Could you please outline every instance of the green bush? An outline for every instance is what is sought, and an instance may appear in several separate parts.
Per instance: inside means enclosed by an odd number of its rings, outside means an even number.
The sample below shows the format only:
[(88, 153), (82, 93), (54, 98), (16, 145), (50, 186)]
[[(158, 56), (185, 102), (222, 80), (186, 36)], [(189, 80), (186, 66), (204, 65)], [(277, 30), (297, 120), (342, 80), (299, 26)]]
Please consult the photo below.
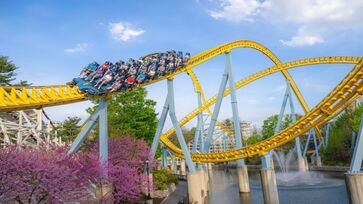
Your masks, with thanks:
[(159, 169), (161, 170), (157, 170), (153, 171), (153, 182), (154, 184), (158, 190), (166, 190), (168, 185), (172, 183), (173, 183), (177, 184), (178, 182), (177, 178), (172, 172), (167, 169)]

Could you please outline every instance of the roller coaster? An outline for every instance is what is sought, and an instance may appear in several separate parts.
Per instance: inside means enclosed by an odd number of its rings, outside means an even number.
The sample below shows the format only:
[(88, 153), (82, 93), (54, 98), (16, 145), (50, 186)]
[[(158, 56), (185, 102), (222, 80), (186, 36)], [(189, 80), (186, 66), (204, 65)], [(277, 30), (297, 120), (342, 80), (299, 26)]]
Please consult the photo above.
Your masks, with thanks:
[[(180, 120), (177, 125), (180, 127), (185, 125), (194, 118), (200, 116), (205, 110), (214, 119), (216, 124), (226, 131), (233, 132), (217, 121), (218, 111), (216, 107), (223, 97), (227, 96), (246, 85), (274, 73), (281, 72), (287, 81), (300, 104), (305, 112), (305, 115), (289, 127), (269, 138), (252, 145), (244, 146), (237, 146), (237, 148), (221, 152), (212, 152), (204, 151), (190, 154), (191, 159), (197, 163), (207, 163), (231, 161), (243, 159), (250, 157), (264, 155), (270, 151), (287, 143), (309, 131), (310, 129), (314, 129), (319, 139), (322, 137), (320, 132), (319, 127), (341, 112), (350, 104), (363, 94), (363, 57), (345, 56), (335, 56), (308, 58), (289, 62), (282, 62), (266, 47), (256, 42), (248, 40), (239, 40), (217, 46), (192, 56), (186, 64), (172, 72), (160, 77), (138, 85), (133, 88), (142, 87), (165, 80), (169, 83), (175, 76), (186, 72), (190, 77), (199, 96), (199, 106)], [(230, 83), (229, 88), (220, 89), (220, 93), (207, 100), (197, 77), (194, 73), (192, 69), (205, 62), (213, 58), (223, 54), (227, 54), (227, 64), (230, 63), (230, 54), (233, 50), (240, 48), (251, 48), (260, 52), (269, 58), (275, 65), (253, 74), (235, 82)], [(0, 87), (0, 112), (5, 112), (32, 109), (38, 109), (46, 107), (70, 104), (90, 99), (80, 92), (78, 86), (60, 85), (53, 85), (51, 86), (11, 87)], [(318, 64), (351, 64), (355, 66), (338, 85), (317, 105), (310, 110), (288, 70), (294, 68)], [(161, 134), (163, 124), (159, 124), (158, 131), (155, 137), (160, 137), (160, 141), (175, 155), (179, 157), (185, 157), (186, 149), (181, 149), (171, 142), (170, 138), (174, 133), (178, 133), (178, 128), (172, 128)], [(103, 96), (94, 96), (91, 99), (101, 98), (105, 102), (117, 93), (110, 93)], [(208, 109), (215, 104), (213, 112)], [(175, 108), (173, 103), (170, 112)], [(172, 94), (169, 98), (173, 98)]]

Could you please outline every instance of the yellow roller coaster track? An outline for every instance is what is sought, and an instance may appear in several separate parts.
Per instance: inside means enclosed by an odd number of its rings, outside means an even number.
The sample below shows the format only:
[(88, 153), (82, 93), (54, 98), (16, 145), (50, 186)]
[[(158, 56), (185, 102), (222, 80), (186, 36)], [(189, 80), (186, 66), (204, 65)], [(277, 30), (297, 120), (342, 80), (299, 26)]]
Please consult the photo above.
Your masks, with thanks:
[[(32, 107), (32, 105), (37, 108), (75, 102), (70, 99), (73, 98), (77, 98), (76, 101), (86, 100), (84, 96), (74, 95), (75, 94), (71, 87), (58, 86), (57, 88), (53, 89), (54, 86), (45, 86), (40, 91), (37, 89), (24, 89), (20, 87), (21, 91), (15, 88), (11, 90), (9, 94), (4, 91), (0, 91), (0, 99), (3, 98), (8, 101), (4, 101), (6, 105), (2, 107), (0, 103), (0, 111), (18, 110), (20, 109)], [(200, 53), (190, 58), (186, 66), (173, 73), (141, 85), (143, 86), (160, 81), (191, 69), (196, 66), (205, 62), (212, 58), (224, 53), (229, 52), (233, 49), (246, 47), (247, 48), (252, 48), (258, 50), (272, 60), (275, 65), (280, 66), (281, 64), (280, 60), (268, 49), (262, 45), (256, 42), (248, 40), (240, 40), (220, 45)], [(281, 71), (285, 78), (289, 81), (292, 89), (306, 114), (309, 110), (308, 107), (290, 74), (285, 70), (281, 70)], [(321, 134), (319, 129), (315, 128), (319, 141), (321, 138)], [(222, 127), (225, 131), (230, 132), (218, 122), (218, 125)], [(195, 85), (197, 81), (196, 77), (192, 78)], [(201, 91), (200, 86), (196, 85), (197, 90)], [(43, 100), (43, 104), (39, 102)], [(61, 94), (66, 93), (66, 96)]]
[[(263, 154), (269, 150), (275, 148), (284, 144), (299, 136), (311, 128), (315, 128), (320, 139), (321, 133), (317, 127), (341, 111), (362, 93), (362, 57), (322, 57), (305, 59), (281, 64), (277, 57), (269, 50), (260, 44), (249, 40), (240, 40), (218, 46), (191, 57), (187, 64), (176, 71), (158, 79), (142, 84), (144, 86), (172, 77), (183, 72), (187, 71), (191, 77), (197, 91), (202, 94), (203, 105), (194, 110), (179, 122), (182, 127), (184, 125), (203, 111), (207, 110), (210, 115), (211, 113), (208, 108), (214, 104), (217, 97), (215, 96), (208, 100), (206, 100), (200, 85), (195, 75), (191, 69), (200, 64), (223, 53), (229, 52), (233, 49), (245, 47), (255, 49), (263, 53), (275, 63), (275, 66), (266, 69), (249, 76), (235, 83), (236, 90), (258, 79), (280, 71), (289, 82), (306, 115), (294, 124), (278, 134), (268, 139), (251, 146), (247, 146), (241, 149), (230, 150), (225, 152), (202, 154), (193, 154), (192, 157), (195, 162), (217, 162), (234, 160)], [(310, 111), (296, 85), (287, 70), (295, 67), (319, 64), (330, 64), (328, 63), (345, 64), (356, 64), (355, 68), (348, 75), (336, 88), (313, 109)], [(87, 100), (85, 96), (79, 92), (77, 87), (73, 87), (63, 85), (59, 86), (17, 87), (0, 87), (0, 112), (61, 105)], [(161, 136), (161, 141), (172, 151), (178, 156), (182, 157), (182, 151), (167, 139), (174, 134), (174, 130), (171, 129)], [(228, 88), (223, 95), (226, 96), (230, 93)], [(228, 132), (229, 130), (218, 123), (222, 128)], [(114, 94), (106, 96), (110, 97)]]

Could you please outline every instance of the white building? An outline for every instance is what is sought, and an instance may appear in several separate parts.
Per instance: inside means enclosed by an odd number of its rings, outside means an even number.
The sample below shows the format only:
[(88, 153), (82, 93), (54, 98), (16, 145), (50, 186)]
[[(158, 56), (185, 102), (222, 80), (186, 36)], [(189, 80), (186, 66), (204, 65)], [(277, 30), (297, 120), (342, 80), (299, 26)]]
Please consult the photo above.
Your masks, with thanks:
[(253, 132), (253, 127), (251, 122), (247, 121), (241, 121), (240, 124), (241, 132), (241, 136), (242, 136), (244, 140), (252, 136)]

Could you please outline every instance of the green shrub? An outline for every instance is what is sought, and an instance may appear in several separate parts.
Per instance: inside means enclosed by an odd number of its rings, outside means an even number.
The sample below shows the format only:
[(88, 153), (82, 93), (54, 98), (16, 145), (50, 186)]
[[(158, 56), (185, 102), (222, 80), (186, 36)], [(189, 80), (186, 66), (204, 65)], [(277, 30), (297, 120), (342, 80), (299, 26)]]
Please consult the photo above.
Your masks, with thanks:
[(157, 189), (162, 190), (166, 190), (168, 185), (172, 183), (173, 183), (177, 184), (178, 182), (177, 178), (172, 172), (167, 169), (159, 169), (161, 170), (157, 170), (153, 171), (153, 182)]

